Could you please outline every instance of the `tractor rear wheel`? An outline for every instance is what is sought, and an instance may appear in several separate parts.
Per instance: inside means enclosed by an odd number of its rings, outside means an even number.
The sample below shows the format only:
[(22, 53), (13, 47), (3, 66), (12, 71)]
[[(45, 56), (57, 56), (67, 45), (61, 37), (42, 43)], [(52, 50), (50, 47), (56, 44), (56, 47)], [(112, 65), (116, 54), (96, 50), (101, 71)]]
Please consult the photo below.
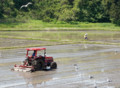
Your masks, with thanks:
[(51, 69), (57, 69), (57, 63), (56, 62), (52, 62), (51, 65)]

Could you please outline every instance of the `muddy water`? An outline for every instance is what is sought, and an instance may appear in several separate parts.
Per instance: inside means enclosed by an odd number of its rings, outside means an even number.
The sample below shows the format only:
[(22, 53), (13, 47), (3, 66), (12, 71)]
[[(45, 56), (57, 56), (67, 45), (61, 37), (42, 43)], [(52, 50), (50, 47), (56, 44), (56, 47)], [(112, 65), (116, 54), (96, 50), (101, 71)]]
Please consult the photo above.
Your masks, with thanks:
[[(107, 45), (103, 45), (85, 44), (75, 44), (71, 45), (65, 45), (49, 46), (45, 46), (47, 49), (47, 55), (49, 56), (53, 56), (58, 65), (58, 67), (56, 70), (46, 71), (37, 71), (33, 73), (28, 73), (30, 72), (25, 73), (21, 72), (14, 72), (10, 70), (13, 66), (15, 63), (20, 64), (25, 58), (25, 49), (19, 49), (1, 50), (0, 53), (0, 88), (95, 88), (96, 85), (97, 87), (98, 88), (119, 88), (120, 86), (120, 48), (119, 46)], [(108, 78), (110, 81), (109, 83), (107, 80)], [(93, 78), (90, 78), (90, 76), (93, 76)], [(73, 66), (76, 64), (78, 66)]]
[[(105, 44), (103, 43), (111, 44), (109, 43), (119, 44), (120, 40), (120, 32), (116, 31), (101, 31), (95, 30), (97, 31), (93, 30), (95, 31), (89, 30), (91, 31), (0, 31), (0, 48), (4, 48), (17, 47), (23, 47), (41, 45), (41, 46), (49, 44), (49, 45), (53, 45), (60, 44), (62, 38), (65, 41), (70, 40), (69, 41), (69, 43), (71, 43), (70, 41), (74, 40), (76, 40), (72, 42), (74, 43), (80, 43), (78, 42), (83, 41), (79, 39), (83, 39), (83, 35), (82, 34), (88, 33), (88, 42), (102, 43)], [(59, 39), (58, 40), (60, 39), (60, 42), (55, 40)], [(54, 36), (51, 34), (55, 34)], [(42, 39), (43, 41), (39, 40)], [(50, 39), (51, 41), (48, 40)], [(65, 36), (64, 34), (65, 32)], [(43, 36), (40, 36), (41, 35)], [(51, 36), (48, 36), (49, 35)], [(65, 40), (64, 39), (65, 37)]]

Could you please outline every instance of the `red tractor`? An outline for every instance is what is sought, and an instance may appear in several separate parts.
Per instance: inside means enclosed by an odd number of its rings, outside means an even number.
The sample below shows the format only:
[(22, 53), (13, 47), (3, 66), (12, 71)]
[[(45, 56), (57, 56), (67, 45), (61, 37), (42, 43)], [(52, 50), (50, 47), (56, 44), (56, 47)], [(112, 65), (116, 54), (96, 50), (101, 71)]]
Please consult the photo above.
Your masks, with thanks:
[[(33, 71), (47, 69), (56, 69), (57, 67), (57, 66), (56, 62), (53, 61), (53, 57), (47, 57), (46, 54), (46, 48), (29, 48), (25, 49), (27, 50), (26, 58), (24, 62), (23, 60), (23, 65), (18, 66), (16, 65), (14, 66), (14, 70), (23, 71)], [(37, 54), (41, 51), (43, 51), (42, 54), (43, 52), (42, 56), (40, 53), (39, 55)], [(30, 55), (31, 54), (33, 55)]]

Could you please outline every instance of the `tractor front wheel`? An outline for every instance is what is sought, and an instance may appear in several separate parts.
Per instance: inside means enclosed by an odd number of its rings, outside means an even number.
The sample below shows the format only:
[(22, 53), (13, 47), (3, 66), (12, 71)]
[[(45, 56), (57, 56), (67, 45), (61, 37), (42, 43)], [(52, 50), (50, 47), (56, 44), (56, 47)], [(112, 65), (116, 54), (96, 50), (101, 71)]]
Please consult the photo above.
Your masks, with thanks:
[(43, 60), (37, 59), (39, 60), (35, 60), (33, 61), (33, 65), (35, 69), (36, 70), (42, 70), (44, 68), (44, 64)]

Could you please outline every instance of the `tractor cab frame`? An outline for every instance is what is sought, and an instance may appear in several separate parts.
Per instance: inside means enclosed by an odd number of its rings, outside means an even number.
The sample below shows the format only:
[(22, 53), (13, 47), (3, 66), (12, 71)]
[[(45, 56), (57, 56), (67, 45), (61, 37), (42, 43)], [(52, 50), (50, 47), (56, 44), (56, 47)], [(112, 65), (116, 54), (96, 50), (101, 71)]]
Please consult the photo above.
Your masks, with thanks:
[(35, 51), (33, 53), (36, 58), (37, 56), (38, 51), (44, 50), (44, 58), (46, 55), (46, 48), (26, 48), (27, 51), (26, 56), (27, 57), (31, 57), (29, 55), (29, 51)]

